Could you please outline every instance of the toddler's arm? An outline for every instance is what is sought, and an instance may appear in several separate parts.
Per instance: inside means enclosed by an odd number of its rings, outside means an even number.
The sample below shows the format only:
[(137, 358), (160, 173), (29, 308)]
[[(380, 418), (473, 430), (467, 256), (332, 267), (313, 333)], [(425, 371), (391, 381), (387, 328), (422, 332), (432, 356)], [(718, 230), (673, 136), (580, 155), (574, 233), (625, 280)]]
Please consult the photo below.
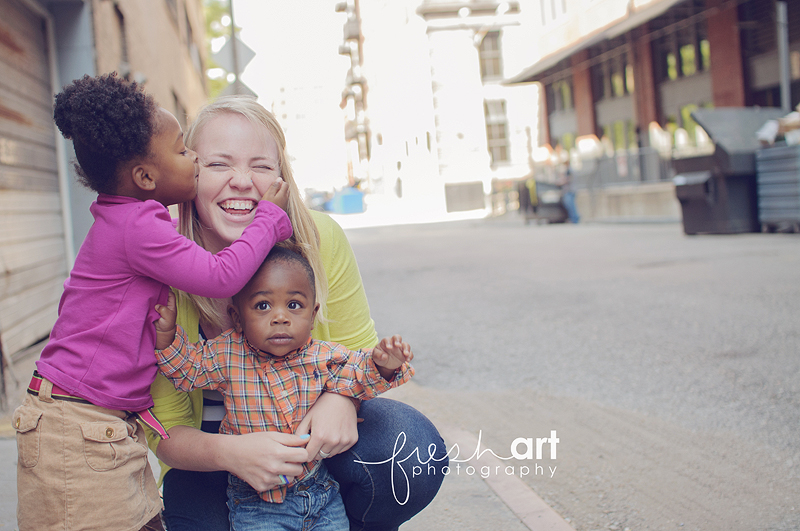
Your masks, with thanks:
[[(155, 355), (161, 373), (169, 379), (178, 390), (186, 392), (201, 388), (210, 389), (223, 389), (227, 382), (228, 368), (226, 362), (228, 358), (226, 354), (231, 352), (229, 334), (224, 334), (210, 341), (191, 342), (182, 328), (176, 327), (174, 317), (174, 295), (170, 292), (167, 306), (156, 305), (156, 308), (162, 317), (156, 321), (157, 341)], [(163, 346), (165, 341), (171, 336), (170, 344)]]
[(406, 383), (414, 375), (414, 370), (409, 362), (413, 357), (409, 346), (398, 336), (386, 339), (374, 349), (351, 351), (340, 345), (332, 343), (323, 343), (331, 348), (327, 363), (328, 377), (323, 390), (347, 396), (364, 399), (372, 398), (390, 389)]
[(405, 362), (410, 362), (413, 358), (413, 354), (409, 345), (403, 341), (401, 335), (395, 335), (389, 338), (383, 338), (372, 351), (372, 358), (382, 377), (389, 381), (393, 377), (397, 369)]

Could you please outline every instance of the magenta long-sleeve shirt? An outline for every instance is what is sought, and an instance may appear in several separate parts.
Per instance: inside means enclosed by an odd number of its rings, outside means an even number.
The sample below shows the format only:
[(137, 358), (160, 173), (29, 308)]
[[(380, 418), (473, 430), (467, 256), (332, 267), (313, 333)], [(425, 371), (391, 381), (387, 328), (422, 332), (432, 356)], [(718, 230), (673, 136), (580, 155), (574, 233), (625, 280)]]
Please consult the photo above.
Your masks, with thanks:
[(154, 200), (140, 201), (133, 198), (101, 194), (90, 209), (95, 220), (77, 256), (59, 304), (59, 316), (37, 364), (38, 373), (74, 396), (82, 397), (96, 405), (117, 410), (140, 411), (153, 405), (149, 389), (158, 371), (154, 353), (155, 337), (156, 304), (165, 304), (170, 286), (197, 295), (216, 298), (227, 298), (239, 291), (252, 276), (275, 243), (291, 236), (292, 228), (287, 215), (278, 206), (266, 201), (259, 202), (254, 220), (234, 243), (215, 255), (207, 251), (175, 230), (167, 208)]

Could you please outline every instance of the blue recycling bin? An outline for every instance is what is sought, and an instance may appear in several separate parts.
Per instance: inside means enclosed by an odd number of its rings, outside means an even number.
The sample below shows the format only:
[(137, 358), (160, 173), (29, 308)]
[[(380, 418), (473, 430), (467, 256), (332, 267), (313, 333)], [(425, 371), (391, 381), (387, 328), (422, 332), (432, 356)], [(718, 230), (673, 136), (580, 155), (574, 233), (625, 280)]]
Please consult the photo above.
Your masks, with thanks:
[(348, 187), (338, 191), (334, 195), (332, 199), (325, 203), (325, 210), (340, 214), (360, 213), (364, 211), (363, 193), (357, 189)]

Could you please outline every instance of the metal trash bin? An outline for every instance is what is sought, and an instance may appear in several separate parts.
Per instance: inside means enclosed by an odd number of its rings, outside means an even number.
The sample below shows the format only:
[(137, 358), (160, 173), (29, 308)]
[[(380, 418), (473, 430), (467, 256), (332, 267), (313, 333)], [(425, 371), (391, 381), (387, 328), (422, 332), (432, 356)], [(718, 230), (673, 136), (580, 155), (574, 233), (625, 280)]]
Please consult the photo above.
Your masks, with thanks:
[(789, 146), (783, 145), (763, 148), (756, 152), (757, 183), (758, 191), (758, 213), (762, 232), (773, 232), (778, 229), (800, 232), (800, 145)]
[(742, 108), (698, 109), (691, 115), (704, 129), (715, 144), (714, 154), (673, 160), (673, 167), (677, 175), (674, 179), (676, 194), (682, 208), (684, 232), (688, 234), (708, 233), (713, 234), (727, 234), (759, 231), (755, 154), (760, 145), (755, 133), (767, 120), (780, 118), (784, 113), (778, 108)]

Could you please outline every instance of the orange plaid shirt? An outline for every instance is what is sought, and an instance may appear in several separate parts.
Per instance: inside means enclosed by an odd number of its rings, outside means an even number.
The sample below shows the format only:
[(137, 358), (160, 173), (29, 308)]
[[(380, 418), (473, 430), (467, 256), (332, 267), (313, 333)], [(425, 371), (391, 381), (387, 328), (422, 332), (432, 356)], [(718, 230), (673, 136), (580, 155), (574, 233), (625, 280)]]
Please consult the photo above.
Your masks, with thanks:
[[(173, 345), (156, 353), (160, 370), (179, 390), (187, 392), (197, 388), (216, 389), (223, 393), (226, 412), (219, 431), (228, 434), (243, 434), (262, 431), (277, 431), (293, 434), (301, 420), (323, 391), (327, 391), (356, 398), (368, 399), (408, 381), (414, 374), (413, 366), (405, 362), (389, 382), (381, 376), (372, 360), (371, 349), (352, 351), (339, 344), (310, 339), (304, 347), (284, 357), (275, 357), (265, 354), (250, 346), (243, 334), (231, 329), (211, 340), (194, 343), (189, 341), (183, 329), (179, 326)], [(267, 502), (282, 503), (289, 484), (276, 487), (260, 495)], [(300, 481), (317, 463), (304, 463), (305, 472), (294, 481)]]

